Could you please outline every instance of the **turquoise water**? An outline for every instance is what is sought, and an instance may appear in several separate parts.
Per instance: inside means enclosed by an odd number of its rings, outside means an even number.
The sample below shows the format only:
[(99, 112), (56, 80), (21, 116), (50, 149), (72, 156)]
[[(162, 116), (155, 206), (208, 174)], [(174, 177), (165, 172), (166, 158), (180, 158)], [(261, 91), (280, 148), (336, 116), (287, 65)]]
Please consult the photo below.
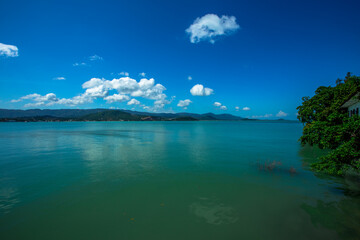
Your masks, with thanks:
[(301, 135), (303, 125), (296, 123), (266, 122), (63, 122), (59, 123), (0, 123), (0, 239), (199, 239), (360, 239), (360, 195), (350, 181), (313, 174), (307, 166), (323, 153), (314, 148), (300, 146), (297, 140)]

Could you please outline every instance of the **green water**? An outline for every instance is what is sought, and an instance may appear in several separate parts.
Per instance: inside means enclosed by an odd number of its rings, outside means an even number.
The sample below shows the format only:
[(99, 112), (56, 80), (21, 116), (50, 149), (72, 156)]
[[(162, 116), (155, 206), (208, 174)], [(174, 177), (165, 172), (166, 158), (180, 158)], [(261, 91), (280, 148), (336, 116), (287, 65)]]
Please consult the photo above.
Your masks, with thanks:
[(360, 239), (360, 195), (355, 185), (348, 181), (314, 174), (307, 167), (322, 153), (316, 149), (308, 147), (302, 148), (296, 140), (301, 136), (302, 125), (297, 123), (265, 122), (110, 122), (64, 123), (0, 123), (0, 239), (207, 239)]

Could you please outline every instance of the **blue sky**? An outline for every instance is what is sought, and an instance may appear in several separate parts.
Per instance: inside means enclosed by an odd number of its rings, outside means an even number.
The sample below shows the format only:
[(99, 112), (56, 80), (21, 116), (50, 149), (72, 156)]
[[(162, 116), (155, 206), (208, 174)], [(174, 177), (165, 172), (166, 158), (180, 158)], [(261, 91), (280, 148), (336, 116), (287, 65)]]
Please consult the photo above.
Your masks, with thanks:
[(291, 119), (296, 119), (296, 107), (300, 104), (302, 96), (312, 96), (317, 87), (333, 85), (337, 78), (343, 78), (347, 72), (360, 75), (360, 21), (358, 17), (359, 1), (186, 1), (32, 1), (0, 0), (0, 30), (0, 108), (109, 108), (134, 109), (139, 111), (221, 113), (229, 113), (245, 117), (274, 118), (281, 117)]

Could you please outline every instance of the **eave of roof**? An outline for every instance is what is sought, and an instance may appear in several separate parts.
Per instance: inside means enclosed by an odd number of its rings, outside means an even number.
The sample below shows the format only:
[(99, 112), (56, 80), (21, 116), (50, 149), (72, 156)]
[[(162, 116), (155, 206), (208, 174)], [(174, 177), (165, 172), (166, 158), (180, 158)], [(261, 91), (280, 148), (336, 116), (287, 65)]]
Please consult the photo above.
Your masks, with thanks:
[(359, 102), (360, 92), (359, 92), (355, 94), (348, 99), (341, 107), (342, 108), (347, 108)]

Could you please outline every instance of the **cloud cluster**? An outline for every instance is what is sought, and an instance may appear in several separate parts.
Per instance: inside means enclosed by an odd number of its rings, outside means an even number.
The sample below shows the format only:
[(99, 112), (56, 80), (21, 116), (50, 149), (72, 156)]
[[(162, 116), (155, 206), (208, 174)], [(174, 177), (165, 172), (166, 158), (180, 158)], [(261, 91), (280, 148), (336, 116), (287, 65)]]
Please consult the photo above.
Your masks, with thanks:
[[(248, 107), (243, 107), (242, 110), (244, 111), (248, 111), (251, 109)], [(240, 111), (240, 107), (236, 106), (235, 109), (236, 111)]]
[(89, 65), (89, 61), (92, 62), (98, 61), (102, 61), (104, 60), (101, 56), (94, 54), (96, 55), (94, 55), (87, 57), (85, 61), (83, 62), (77, 62), (73, 64), (74, 67), (85, 66), (91, 66)]
[(286, 117), (288, 114), (280, 110), (276, 115), (276, 117)]
[(219, 102), (214, 102), (213, 106), (214, 104), (214, 106), (219, 108), (221, 110), (227, 110), (227, 107), (223, 105)]
[(9, 45), (1, 43), (0, 44), (0, 56), (11, 57), (16, 57), (20, 56), (18, 54), (18, 49), (17, 47), (13, 45)]
[(107, 103), (122, 102), (129, 100), (128, 105), (138, 105), (141, 103), (134, 98), (130, 100), (131, 97), (140, 97), (151, 100), (154, 100), (154, 105), (153, 110), (161, 109), (167, 104), (171, 103), (172, 99), (168, 100), (166, 94), (163, 93), (166, 89), (162, 84), (155, 84), (155, 80), (153, 78), (149, 79), (143, 78), (138, 82), (134, 79), (127, 77), (123, 77), (118, 79), (109, 80), (97, 78), (93, 78), (81, 85), (85, 92), (72, 98), (58, 98), (54, 93), (50, 93), (43, 96), (36, 93), (27, 95), (15, 100), (10, 101), (13, 102), (18, 102), (26, 100), (32, 101), (24, 106), (26, 107), (41, 106), (50, 106), (55, 104), (68, 105), (73, 106), (87, 103), (91, 103), (96, 99), (100, 98), (105, 100)]
[(128, 77), (129, 75), (129, 73), (127, 72), (121, 72), (117, 74), (123, 76), (124, 76)]
[(206, 88), (202, 85), (201, 84), (197, 84), (195, 85), (190, 89), (190, 93), (194, 96), (208, 96), (212, 94), (213, 94), (213, 89), (207, 88)]
[(223, 15), (221, 18), (214, 14), (207, 14), (202, 17), (198, 18), (186, 29), (186, 33), (190, 34), (190, 39), (191, 43), (197, 43), (201, 41), (208, 41), (211, 43), (215, 43), (217, 37), (224, 35), (228, 35), (237, 31), (240, 27), (236, 22), (236, 18), (233, 16), (227, 16)]
[(102, 61), (103, 59), (103, 58), (95, 54), (95, 55), (89, 57), (87, 58), (91, 61)]
[(180, 100), (177, 105), (179, 107), (181, 107), (186, 110), (187, 108), (190, 104), (191, 102), (192, 104), (192, 101), (188, 99), (184, 99), (186, 100)]
[(84, 62), (77, 62), (72, 65), (76, 67), (79, 66), (86, 66), (88, 65)]

